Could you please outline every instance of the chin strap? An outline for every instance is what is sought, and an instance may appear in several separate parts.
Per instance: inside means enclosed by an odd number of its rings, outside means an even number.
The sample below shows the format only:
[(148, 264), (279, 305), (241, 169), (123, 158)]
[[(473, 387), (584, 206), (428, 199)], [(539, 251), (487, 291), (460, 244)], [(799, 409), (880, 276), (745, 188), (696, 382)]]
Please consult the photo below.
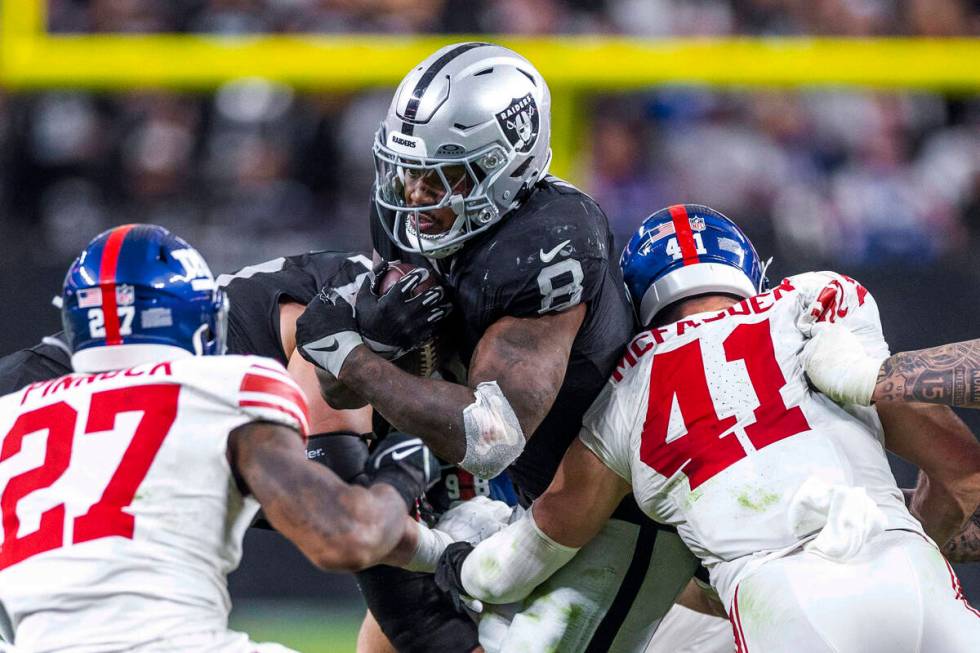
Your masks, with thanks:
[(764, 287), (767, 281), (766, 274), (770, 266), (773, 261), (773, 257), (771, 256), (760, 264), (760, 278), (758, 292), (763, 292), (768, 289)]

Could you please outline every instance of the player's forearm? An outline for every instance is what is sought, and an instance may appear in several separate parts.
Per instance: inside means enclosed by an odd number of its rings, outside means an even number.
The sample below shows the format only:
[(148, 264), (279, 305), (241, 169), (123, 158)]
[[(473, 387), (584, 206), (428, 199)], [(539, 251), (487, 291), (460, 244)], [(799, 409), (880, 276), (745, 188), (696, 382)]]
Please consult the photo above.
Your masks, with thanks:
[(474, 400), (474, 393), (470, 388), (441, 380), (411, 375), (373, 353), (364, 345), (351, 352), (341, 371), (339, 380), (365, 399), (398, 430), (418, 436), (440, 457), (451, 462), (459, 462), (464, 458), (466, 450), (463, 412)]
[(966, 525), (941, 548), (943, 553), (949, 561), (959, 563), (980, 562), (980, 509), (978, 509), (968, 521)]
[(328, 371), (317, 368), (315, 373), (319, 386), (319, 393), (329, 407), (338, 411), (356, 409), (365, 407), (369, 403), (341, 382)]
[(977, 502), (964, 496), (957, 496), (942, 484), (934, 482), (926, 475), (920, 472), (919, 479), (915, 490), (908, 499), (909, 510), (921, 522), (926, 533), (942, 547), (963, 529), (965, 521), (969, 518)]
[(404, 536), (407, 520), (402, 499), (394, 489), (383, 483), (367, 488), (348, 486), (332, 495), (321, 495), (315, 504), (304, 500), (297, 505), (297, 510), (308, 511), (302, 534), (298, 536), (302, 543), (297, 543), (310, 560), (323, 569), (355, 571), (379, 563), (394, 550)]
[(432, 573), (436, 570), (438, 560), (448, 545), (454, 541), (453, 536), (406, 517), (406, 524), (399, 542), (380, 562), (383, 564), (400, 567), (410, 571)]
[(874, 402), (893, 401), (916, 401), (980, 409), (980, 338), (916, 351), (901, 352), (890, 357), (882, 363), (872, 397)]
[(914, 491), (909, 493), (908, 503), (911, 511), (922, 523), (928, 535), (941, 544), (958, 531), (980, 502), (980, 446), (971, 430), (949, 407), (919, 402), (882, 402), (875, 405), (883, 427), (886, 447), (891, 451), (919, 467), (921, 471)]
[(405, 503), (393, 487), (381, 483), (368, 488), (346, 485), (332, 471), (317, 463), (306, 460), (298, 440), (294, 435), (296, 442), (283, 446), (240, 438), (233, 450), (233, 463), (262, 507), (267, 520), (281, 533), (295, 544), (314, 564), (323, 569), (352, 570), (375, 564), (396, 546), (401, 536), (405, 518)]

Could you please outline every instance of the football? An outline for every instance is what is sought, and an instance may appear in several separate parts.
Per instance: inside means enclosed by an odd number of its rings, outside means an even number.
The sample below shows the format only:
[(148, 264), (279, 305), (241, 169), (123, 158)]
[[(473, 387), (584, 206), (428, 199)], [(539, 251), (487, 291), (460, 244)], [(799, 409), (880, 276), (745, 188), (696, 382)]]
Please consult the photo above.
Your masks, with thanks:
[[(377, 287), (377, 294), (384, 295), (401, 279), (406, 275), (419, 267), (410, 264), (394, 261), (389, 264), (380, 281)], [(438, 282), (430, 271), (429, 276), (416, 286), (412, 296), (417, 296), (425, 291), (438, 285)]]
[[(427, 377), (435, 372), (439, 363), (439, 338), (435, 337), (413, 350), (396, 358), (392, 362), (401, 369), (413, 375)], [(418, 267), (410, 264), (396, 261), (390, 263), (377, 285), (377, 291), (379, 295), (384, 295), (403, 277)], [(429, 276), (419, 283), (413, 291), (413, 296), (417, 296), (438, 285), (438, 281), (430, 271)]]

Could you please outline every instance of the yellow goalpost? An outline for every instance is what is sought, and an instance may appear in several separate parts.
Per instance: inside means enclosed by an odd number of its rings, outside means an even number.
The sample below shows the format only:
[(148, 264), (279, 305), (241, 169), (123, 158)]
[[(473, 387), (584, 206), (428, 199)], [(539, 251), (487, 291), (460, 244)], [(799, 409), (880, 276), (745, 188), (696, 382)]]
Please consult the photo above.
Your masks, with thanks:
[(0, 88), (15, 90), (70, 88), (112, 91), (140, 88), (207, 90), (233, 79), (257, 77), (285, 83), (302, 90), (345, 91), (396, 84), (407, 67), (446, 43), (463, 40), (490, 40), (512, 47), (533, 61), (553, 88), (553, 138), (556, 143), (554, 169), (559, 175), (569, 172), (571, 154), (587, 125), (575, 96), (596, 90), (627, 90), (666, 84), (695, 84), (736, 88), (845, 87), (930, 90), (966, 94), (980, 89), (980, 38), (938, 39), (900, 38), (854, 39), (830, 38), (679, 38), (648, 40), (606, 36), (521, 37), (478, 35), (402, 36), (380, 35), (269, 35), (235, 37), (189, 34), (112, 34), (52, 35), (46, 31), (46, 0), (2, 0), (0, 7)]

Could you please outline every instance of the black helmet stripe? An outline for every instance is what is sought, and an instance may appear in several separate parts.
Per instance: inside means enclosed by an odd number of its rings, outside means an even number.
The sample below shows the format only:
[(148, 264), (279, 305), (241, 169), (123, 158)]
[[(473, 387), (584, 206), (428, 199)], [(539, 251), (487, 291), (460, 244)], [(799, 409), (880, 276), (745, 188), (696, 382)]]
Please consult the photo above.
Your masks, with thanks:
[(403, 118), (402, 134), (412, 135), (414, 130), (414, 122), (421, 99), (430, 84), (441, 69), (454, 59), (472, 49), (483, 46), (489, 46), (493, 44), (482, 42), (472, 42), (462, 44), (448, 51), (431, 64), (416, 84), (412, 96), (407, 105)]

